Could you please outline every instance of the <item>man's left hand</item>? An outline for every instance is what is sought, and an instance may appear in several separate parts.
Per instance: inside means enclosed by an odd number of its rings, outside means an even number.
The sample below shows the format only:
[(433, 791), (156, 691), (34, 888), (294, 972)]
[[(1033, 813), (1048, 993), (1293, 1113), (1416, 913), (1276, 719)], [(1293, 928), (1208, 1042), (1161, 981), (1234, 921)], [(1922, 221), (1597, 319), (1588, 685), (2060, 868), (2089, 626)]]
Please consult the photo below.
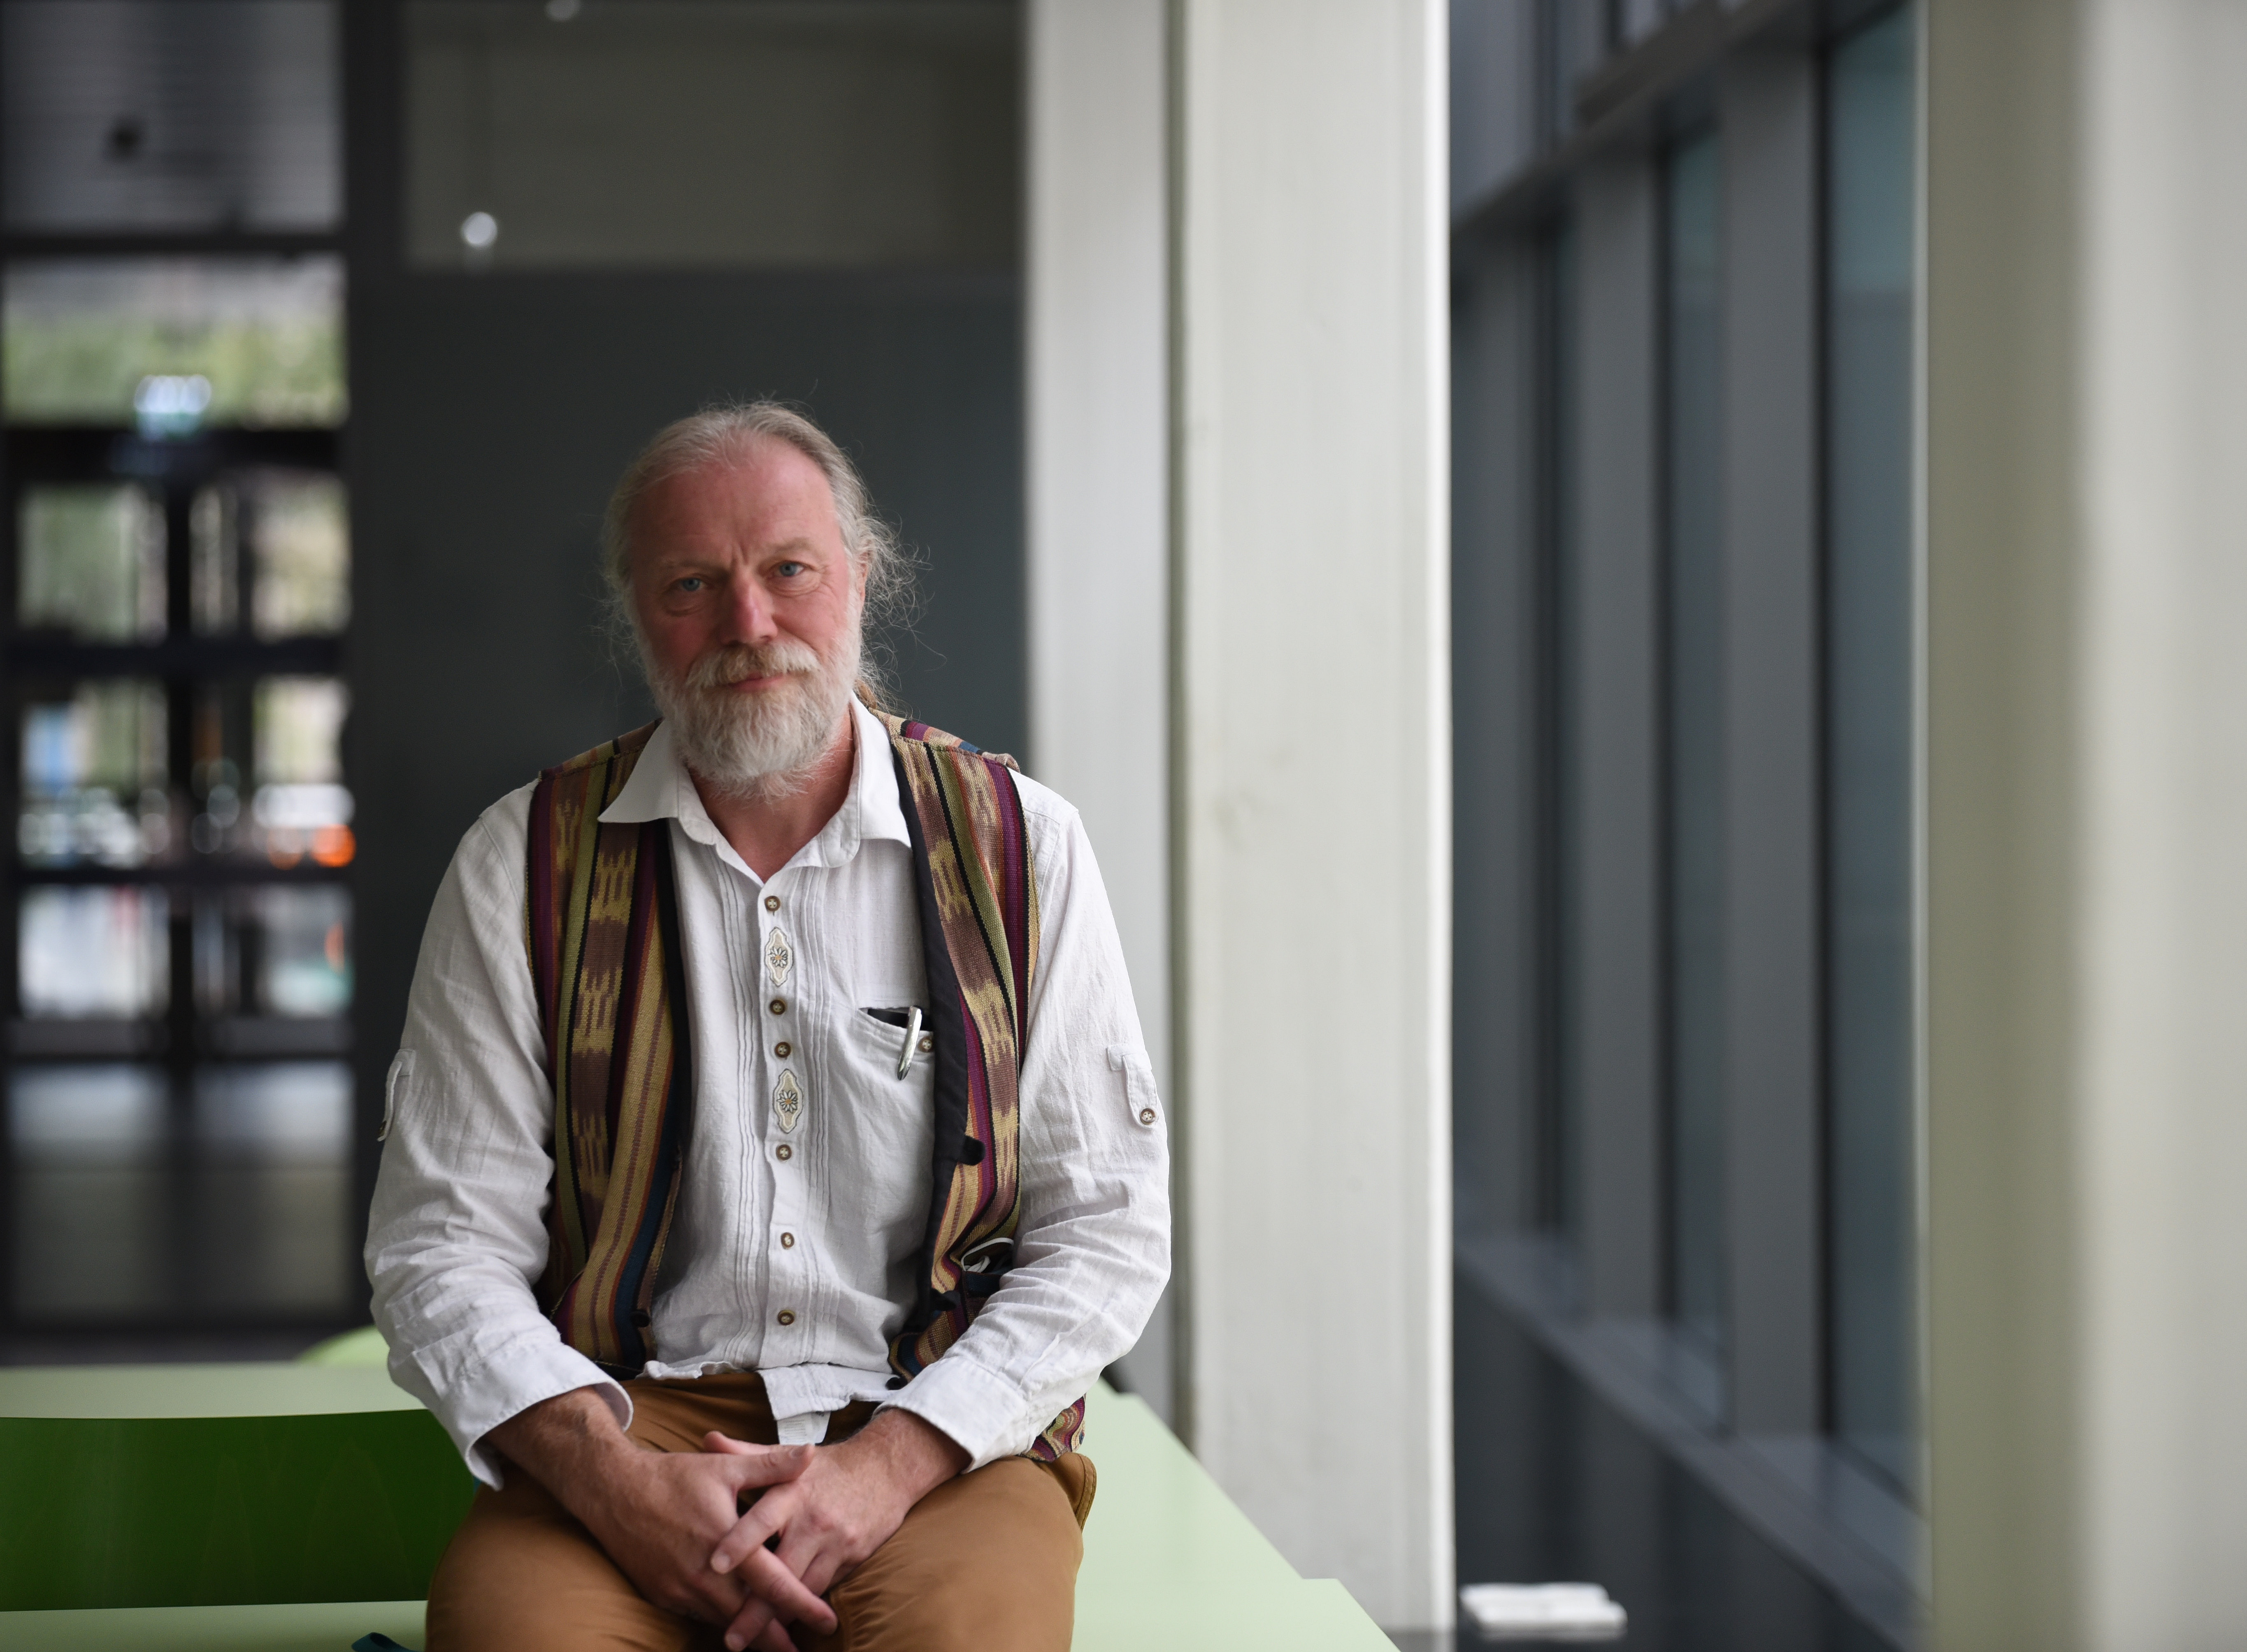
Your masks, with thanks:
[[(729, 1573), (758, 1547), (778, 1536), (778, 1559), (814, 1594), (823, 1595), (888, 1539), (921, 1497), (965, 1470), (969, 1455), (945, 1434), (911, 1413), (892, 1410), (881, 1412), (859, 1434), (839, 1444), (818, 1449), (810, 1465), (795, 1479), (766, 1491), (722, 1539), (710, 1559), (714, 1571)], [(754, 1643), (776, 1616), (768, 1604), (754, 1596), (726, 1630), (726, 1645), (736, 1652)], [(714, 1432), (705, 1438), (706, 1450), (741, 1454), (755, 1449)]]

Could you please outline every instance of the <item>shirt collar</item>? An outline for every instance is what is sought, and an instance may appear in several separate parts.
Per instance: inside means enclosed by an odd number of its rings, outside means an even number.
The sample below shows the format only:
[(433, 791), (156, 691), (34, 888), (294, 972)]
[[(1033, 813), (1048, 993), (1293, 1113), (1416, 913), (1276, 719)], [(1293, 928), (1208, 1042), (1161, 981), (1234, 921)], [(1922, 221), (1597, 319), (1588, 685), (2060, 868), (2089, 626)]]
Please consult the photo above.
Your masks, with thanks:
[[(812, 841), (801, 849), (789, 864), (840, 865), (853, 858), (864, 840), (882, 839), (909, 845), (910, 836), (903, 812), (887, 728), (854, 698), (850, 703), (856, 747), (851, 785), (843, 803)], [(692, 840), (719, 850), (722, 858), (740, 866), (739, 858), (712, 822), (666, 724), (659, 724), (622, 791), (599, 817), (604, 823), (634, 823), (662, 819), (675, 819)]]

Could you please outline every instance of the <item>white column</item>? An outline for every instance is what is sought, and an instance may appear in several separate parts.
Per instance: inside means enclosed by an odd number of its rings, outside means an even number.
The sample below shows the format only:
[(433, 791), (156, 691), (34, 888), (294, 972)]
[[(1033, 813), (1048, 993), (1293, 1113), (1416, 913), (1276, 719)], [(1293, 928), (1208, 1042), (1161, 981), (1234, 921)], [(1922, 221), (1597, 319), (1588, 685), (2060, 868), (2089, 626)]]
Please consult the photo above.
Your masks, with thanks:
[[(1028, 768), (1079, 807), (1109, 887), (1156, 1074), (1167, 1094), (1170, 1078), (1168, 615), (1168, 444), (1164, 0), (1032, 0), (1028, 10), (1028, 561), (1031, 742)], [(1166, 1297), (1124, 1369), (1126, 1380), (1166, 1417), (1172, 1415), (1171, 1300)]]
[(2173, 1652), (2237, 1644), (2247, 1612), (2247, 181), (2236, 159), (2247, 147), (2247, 9), (2199, 0), (1931, 0), (1929, 62), (1929, 1124), (1930, 1431), (1936, 1646)]
[(1174, 1030), (1185, 1175), (1186, 1427), (1203, 1463), (1302, 1573), (1340, 1578), (1384, 1627), (1425, 1629), (1453, 1621), (1450, 1389), (1448, 618), (1444, 7), (1429, 0), (1176, 0), (1178, 474), (1178, 1025)]

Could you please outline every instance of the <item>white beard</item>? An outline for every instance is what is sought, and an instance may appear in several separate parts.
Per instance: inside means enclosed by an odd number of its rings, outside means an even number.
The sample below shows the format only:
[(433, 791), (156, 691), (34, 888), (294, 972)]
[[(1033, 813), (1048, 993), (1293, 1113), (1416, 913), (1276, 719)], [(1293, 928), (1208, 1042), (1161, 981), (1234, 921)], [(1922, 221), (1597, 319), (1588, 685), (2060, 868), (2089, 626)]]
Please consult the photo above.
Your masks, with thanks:
[[(764, 647), (731, 645), (711, 651), (677, 675), (662, 669), (642, 643), (642, 662), (652, 693), (686, 766), (700, 782), (727, 796), (771, 802), (797, 793), (837, 737), (858, 671), (862, 644), (854, 627), (827, 659), (807, 645), (783, 638)], [(786, 677), (784, 683), (747, 695), (728, 686), (749, 677), (778, 673)]]

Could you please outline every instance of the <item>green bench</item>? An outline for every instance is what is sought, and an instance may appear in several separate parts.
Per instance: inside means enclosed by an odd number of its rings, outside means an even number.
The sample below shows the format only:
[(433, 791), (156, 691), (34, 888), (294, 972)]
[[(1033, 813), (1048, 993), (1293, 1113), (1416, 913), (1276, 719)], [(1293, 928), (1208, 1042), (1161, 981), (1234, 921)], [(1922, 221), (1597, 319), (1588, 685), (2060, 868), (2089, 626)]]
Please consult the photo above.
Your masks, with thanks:
[[(34, 1652), (341, 1652), (371, 1631), (421, 1648), (423, 1592), (436, 1560), (474, 1490), (471, 1481), (435, 1420), (388, 1381), (371, 1329), (326, 1345), (297, 1364), (0, 1369), (0, 1648)], [(1101, 1478), (1078, 1585), (1075, 1652), (1227, 1652), (1235, 1648), (1287, 1646), (1294, 1652), (1390, 1652), (1390, 1643), (1337, 1582), (1300, 1579), (1140, 1401), (1103, 1388), (1092, 1401), (1088, 1444)]]

